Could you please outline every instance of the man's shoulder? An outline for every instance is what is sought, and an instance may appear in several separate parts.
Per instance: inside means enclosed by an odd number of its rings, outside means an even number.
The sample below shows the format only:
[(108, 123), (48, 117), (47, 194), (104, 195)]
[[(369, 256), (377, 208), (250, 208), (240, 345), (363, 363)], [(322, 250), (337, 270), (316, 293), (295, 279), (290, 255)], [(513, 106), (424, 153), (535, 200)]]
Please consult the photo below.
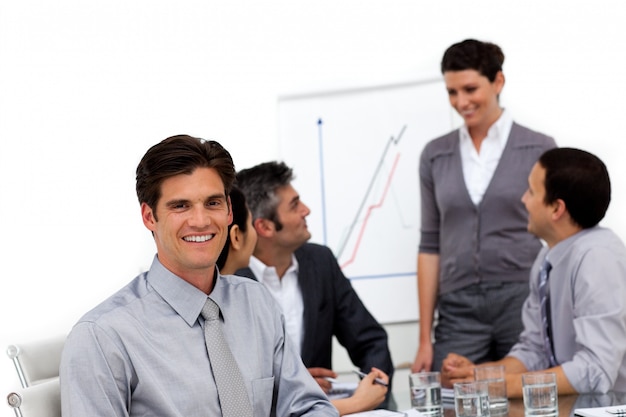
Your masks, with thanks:
[(592, 228), (582, 230), (572, 246), (573, 250), (586, 251), (596, 249), (603, 250), (607, 250), (621, 254), (626, 253), (626, 247), (620, 237), (611, 229), (599, 226), (596, 226)]
[(256, 287), (261, 288), (264, 286), (260, 284), (253, 273), (250, 268), (242, 268), (244, 269), (237, 270), (235, 274), (229, 275), (220, 275), (220, 279), (222, 279), (225, 283), (225, 284), (234, 288), (237, 287), (245, 290), (249, 290), (254, 291)]
[(326, 258), (331, 257), (335, 260), (335, 257), (331, 249), (324, 245), (313, 243), (307, 242), (296, 250), (294, 253), (298, 260), (305, 256), (316, 258), (320, 258), (324, 257)]
[(146, 274), (142, 274), (133, 279), (133, 280), (83, 315), (79, 322), (98, 322), (117, 315), (122, 314), (132, 308), (138, 301), (143, 299), (148, 296), (153, 292), (147, 283)]
[(258, 280), (257, 278), (250, 267), (246, 267), (240, 269), (236, 271), (235, 272), (234, 276), (241, 277), (239, 278), (257, 281)]

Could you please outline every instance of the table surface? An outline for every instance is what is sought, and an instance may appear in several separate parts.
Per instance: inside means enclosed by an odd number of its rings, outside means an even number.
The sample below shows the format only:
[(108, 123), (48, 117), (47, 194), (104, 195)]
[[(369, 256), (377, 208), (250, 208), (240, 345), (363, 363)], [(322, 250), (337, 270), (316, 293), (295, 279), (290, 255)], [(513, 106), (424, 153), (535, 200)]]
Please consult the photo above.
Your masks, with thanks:
[[(558, 399), (559, 417), (574, 417), (574, 410), (578, 408), (584, 408), (601, 407), (626, 404), (626, 393), (611, 392), (606, 394), (586, 394), (559, 396)], [(395, 410), (405, 411), (411, 408), (410, 399), (408, 377), (411, 371), (407, 369), (397, 369), (394, 374), (392, 388), (393, 398), (395, 402)], [(497, 417), (524, 417), (524, 408), (522, 398), (518, 399), (510, 399), (508, 413), (500, 414)], [(455, 417), (454, 405), (451, 403), (444, 403), (444, 417)]]

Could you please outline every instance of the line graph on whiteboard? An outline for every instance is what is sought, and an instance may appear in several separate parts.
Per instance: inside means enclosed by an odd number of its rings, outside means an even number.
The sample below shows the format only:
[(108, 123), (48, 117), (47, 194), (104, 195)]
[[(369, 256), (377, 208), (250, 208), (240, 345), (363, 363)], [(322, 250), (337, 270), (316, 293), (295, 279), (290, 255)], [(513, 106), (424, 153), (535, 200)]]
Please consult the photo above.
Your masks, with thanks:
[[(326, 245), (332, 249), (342, 269), (372, 313), (382, 322), (416, 319), (416, 260), (420, 221), (418, 174), (419, 155), (426, 142), (451, 130), (456, 121), (447, 102), (443, 80), (434, 80), (373, 88), (284, 97), (278, 101), (278, 127), (280, 156), (294, 171), (296, 177), (293, 183), (302, 200), (312, 210), (306, 221), (312, 234), (311, 241)], [(399, 306), (389, 309), (389, 299)]]

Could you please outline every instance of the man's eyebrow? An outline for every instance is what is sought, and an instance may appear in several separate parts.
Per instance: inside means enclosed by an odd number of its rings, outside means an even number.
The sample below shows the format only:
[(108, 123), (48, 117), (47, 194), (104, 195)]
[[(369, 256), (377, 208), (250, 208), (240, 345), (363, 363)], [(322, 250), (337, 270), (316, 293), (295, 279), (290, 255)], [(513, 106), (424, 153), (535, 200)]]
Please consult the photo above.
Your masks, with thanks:
[(190, 201), (187, 199), (172, 199), (174, 200), (170, 200), (165, 203), (166, 206), (171, 207), (180, 205), (189, 204)]

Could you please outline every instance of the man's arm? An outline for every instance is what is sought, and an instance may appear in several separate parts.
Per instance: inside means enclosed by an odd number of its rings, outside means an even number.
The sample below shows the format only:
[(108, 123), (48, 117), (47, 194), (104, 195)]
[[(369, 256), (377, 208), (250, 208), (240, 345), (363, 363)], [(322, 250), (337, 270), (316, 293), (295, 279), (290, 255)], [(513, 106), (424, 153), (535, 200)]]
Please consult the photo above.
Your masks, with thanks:
[(624, 379), (626, 350), (626, 305), (624, 301), (626, 294), (626, 254), (621, 243), (616, 236), (614, 240), (604, 240), (599, 244), (587, 244), (590, 248), (578, 257), (579, 263), (571, 267), (575, 274), (571, 279), (573, 299), (571, 316), (565, 316), (563, 321), (569, 321), (574, 333), (569, 344), (563, 340), (556, 339), (554, 344), (561, 343), (561, 349), (555, 347), (561, 355), (569, 349), (574, 350), (571, 360), (561, 363), (562, 370), (572, 387), (579, 392), (588, 392), (605, 393), (613, 389), (619, 378)]
[(334, 334), (341, 345), (345, 347), (352, 362), (364, 372), (368, 372), (373, 368), (379, 369), (392, 378), (394, 369), (388, 345), (387, 333), (365, 306), (352, 286), (349, 279), (344, 275), (333, 254), (328, 248), (324, 248), (327, 259), (319, 259), (315, 261), (324, 263), (327, 268), (325, 272), (330, 275), (334, 294), (326, 294), (327, 303), (334, 303), (334, 322), (328, 324), (333, 326)]
[(60, 369), (62, 415), (67, 417), (78, 416), (89, 416), (126, 417), (130, 414), (126, 407), (126, 400), (130, 395), (120, 387), (128, 386), (127, 381), (113, 379), (124, 375), (121, 354), (115, 354), (111, 356), (121, 360), (114, 362), (108, 361), (105, 352), (117, 350), (112, 344), (108, 344), (106, 338), (99, 340), (91, 323), (79, 323), (72, 330), (65, 342)]
[(433, 356), (432, 333), (432, 328), (437, 299), (439, 276), (439, 262), (440, 258), (438, 254), (419, 253), (417, 264), (417, 280), (419, 311), (419, 341), (418, 350), (413, 364), (411, 368), (413, 372), (430, 371), (432, 366)]
[[(524, 366), (517, 359), (510, 357), (506, 357), (517, 361), (524, 368), (515, 372), (511, 372), (507, 370), (506, 378), (507, 392), (507, 396), (510, 398), (520, 398), (523, 396), (522, 381), (522, 373), (527, 372)], [(559, 366), (540, 371), (542, 372), (551, 372), (556, 374), (557, 391), (559, 395), (564, 395), (577, 394), (577, 392), (570, 383), (561, 366)]]
[(330, 416), (335, 417), (339, 415), (337, 410), (330, 402), (320, 387), (313, 378), (302, 362), (300, 356), (296, 351), (294, 346), (286, 335), (283, 318), (281, 315), (279, 328), (282, 328), (282, 335), (279, 335), (274, 354), (274, 382), (276, 402), (275, 407), (277, 416)]

